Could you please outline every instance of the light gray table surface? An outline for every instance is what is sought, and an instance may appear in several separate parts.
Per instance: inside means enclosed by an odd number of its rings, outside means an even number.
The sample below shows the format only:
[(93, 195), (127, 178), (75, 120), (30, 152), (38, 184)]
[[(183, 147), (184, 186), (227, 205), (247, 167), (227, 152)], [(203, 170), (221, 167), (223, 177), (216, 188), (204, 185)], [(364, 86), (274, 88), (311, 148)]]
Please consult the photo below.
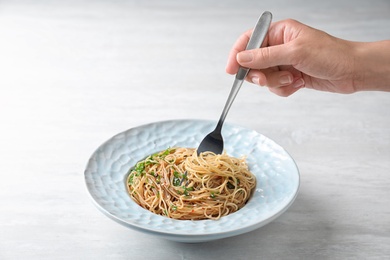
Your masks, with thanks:
[(289, 152), (299, 167), (301, 178), (300, 192), (294, 204), (284, 214), (268, 225), (243, 235), (201, 244), (183, 244), (160, 239), (124, 227), (109, 219), (95, 208), (88, 195), (83, 174), (88, 158), (99, 145), (117, 133), (142, 124), (161, 120), (194, 118), (217, 120), (230, 90), (234, 77), (225, 73), (227, 55), (236, 38), (244, 31), (252, 27), (264, 10), (272, 11), (275, 21), (287, 18), (293, 18), (336, 36), (355, 41), (376, 41), (390, 38), (390, 0), (270, 1), (156, 1), (48, 1), (14, 1), (0, 0), (0, 259), (285, 259), (390, 259), (390, 93), (365, 92), (348, 95), (333, 94), (304, 89), (287, 98), (278, 97), (265, 89), (245, 82), (227, 118), (227, 122), (238, 124), (255, 130), (274, 140)]

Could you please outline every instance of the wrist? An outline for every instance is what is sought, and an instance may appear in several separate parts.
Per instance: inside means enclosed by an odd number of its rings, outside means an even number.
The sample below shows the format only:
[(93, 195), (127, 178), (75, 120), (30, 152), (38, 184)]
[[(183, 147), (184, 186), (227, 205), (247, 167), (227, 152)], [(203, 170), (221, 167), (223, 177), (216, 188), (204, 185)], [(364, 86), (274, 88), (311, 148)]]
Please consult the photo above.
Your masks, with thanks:
[(381, 91), (390, 91), (390, 41), (381, 41), (377, 42), (371, 42), (367, 43), (361, 42), (357, 42), (353, 43), (354, 63), (353, 74), (354, 87), (356, 91), (374, 90)]

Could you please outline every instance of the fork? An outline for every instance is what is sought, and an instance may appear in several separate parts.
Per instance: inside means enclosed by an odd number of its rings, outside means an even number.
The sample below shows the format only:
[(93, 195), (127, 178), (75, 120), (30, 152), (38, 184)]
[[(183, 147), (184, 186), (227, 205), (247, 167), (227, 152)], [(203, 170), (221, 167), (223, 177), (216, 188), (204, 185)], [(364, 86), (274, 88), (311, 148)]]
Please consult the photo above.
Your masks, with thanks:
[[(229, 95), (226, 103), (215, 129), (204, 138), (197, 149), (198, 156), (202, 153), (208, 151), (212, 152), (216, 154), (220, 154), (223, 152), (224, 144), (223, 138), (221, 133), (222, 127), (228, 112), (249, 71), (249, 69), (247, 68), (240, 67), (236, 75), (231, 91)], [(272, 15), (269, 11), (265, 11), (260, 17), (253, 31), (249, 41), (247, 45), (246, 50), (254, 49), (260, 47), (263, 42), (268, 31), (268, 29), (272, 20)]]

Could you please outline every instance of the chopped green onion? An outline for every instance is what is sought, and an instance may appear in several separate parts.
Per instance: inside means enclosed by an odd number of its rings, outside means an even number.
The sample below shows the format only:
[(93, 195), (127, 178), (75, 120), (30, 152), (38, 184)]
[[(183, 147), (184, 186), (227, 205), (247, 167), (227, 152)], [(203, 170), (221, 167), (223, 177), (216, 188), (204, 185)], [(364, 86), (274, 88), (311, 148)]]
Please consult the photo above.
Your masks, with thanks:
[(181, 187), (185, 190), (183, 192), (185, 196), (189, 196), (188, 190), (189, 191), (193, 191), (193, 187), (189, 187), (183, 186)]
[(136, 164), (135, 171), (137, 172), (137, 176), (139, 176), (143, 175), (145, 168), (145, 163), (143, 162), (139, 162)]
[(132, 173), (134, 172), (130, 173), (129, 179), (128, 180), (128, 184), (132, 185), (133, 183), (134, 175), (136, 175)]
[(174, 171), (173, 185), (175, 186), (179, 186), (181, 181), (180, 174), (176, 171)]

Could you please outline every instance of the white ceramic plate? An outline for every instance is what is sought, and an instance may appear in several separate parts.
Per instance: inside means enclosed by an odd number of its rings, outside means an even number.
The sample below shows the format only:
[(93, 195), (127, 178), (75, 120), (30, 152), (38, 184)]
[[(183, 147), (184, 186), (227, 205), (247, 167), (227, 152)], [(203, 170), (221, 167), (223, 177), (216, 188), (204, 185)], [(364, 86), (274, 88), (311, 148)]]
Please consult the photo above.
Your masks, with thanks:
[(110, 218), (127, 227), (143, 232), (180, 242), (202, 242), (234, 236), (254, 230), (270, 222), (282, 214), (293, 203), (299, 188), (299, 174), (296, 164), (284, 149), (271, 140), (255, 131), (231, 124), (225, 124), (223, 128), (223, 135), (225, 143), (225, 149), (229, 155), (237, 157), (246, 156), (250, 170), (256, 177), (257, 183), (254, 193), (246, 205), (238, 211), (218, 220), (200, 220), (196, 221), (172, 219), (152, 213), (136, 204), (129, 196), (126, 189), (126, 179), (128, 171), (138, 161), (153, 153), (163, 150), (169, 147), (192, 147), (196, 148), (205, 135), (214, 129), (216, 122), (199, 120), (174, 120), (153, 123), (133, 128), (118, 134), (101, 145), (92, 155), (85, 170), (85, 179), (88, 190), (97, 208)]

